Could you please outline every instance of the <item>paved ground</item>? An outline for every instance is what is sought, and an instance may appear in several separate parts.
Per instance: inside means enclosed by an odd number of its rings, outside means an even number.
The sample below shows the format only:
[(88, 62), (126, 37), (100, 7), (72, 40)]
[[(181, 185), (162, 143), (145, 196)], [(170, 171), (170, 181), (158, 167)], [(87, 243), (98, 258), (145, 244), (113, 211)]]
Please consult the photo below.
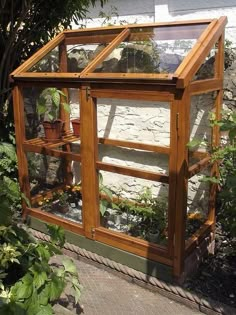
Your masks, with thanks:
[(94, 315), (175, 315), (193, 315), (202, 314), (202, 313), (180, 304), (165, 297), (156, 292), (153, 292), (127, 280), (120, 277), (113, 273), (93, 265), (84, 261), (76, 261), (80, 277), (80, 281), (83, 286), (83, 289), (80, 304), (83, 308), (83, 310), (78, 308), (76, 309), (70, 304), (66, 306), (67, 310), (63, 310), (60, 306), (56, 306), (55, 310), (57, 315), (77, 314)]

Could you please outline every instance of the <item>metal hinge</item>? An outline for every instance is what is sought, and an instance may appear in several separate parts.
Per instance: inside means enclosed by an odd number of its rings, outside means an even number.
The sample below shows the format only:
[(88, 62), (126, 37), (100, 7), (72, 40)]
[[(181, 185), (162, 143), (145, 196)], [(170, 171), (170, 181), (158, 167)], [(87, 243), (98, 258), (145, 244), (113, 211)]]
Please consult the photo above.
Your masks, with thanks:
[(95, 237), (95, 231), (96, 231), (94, 227), (92, 228), (91, 229), (91, 235), (94, 240)]
[(176, 129), (179, 129), (179, 113), (176, 113)]
[(91, 88), (90, 87), (86, 87), (86, 100), (88, 101), (91, 96)]

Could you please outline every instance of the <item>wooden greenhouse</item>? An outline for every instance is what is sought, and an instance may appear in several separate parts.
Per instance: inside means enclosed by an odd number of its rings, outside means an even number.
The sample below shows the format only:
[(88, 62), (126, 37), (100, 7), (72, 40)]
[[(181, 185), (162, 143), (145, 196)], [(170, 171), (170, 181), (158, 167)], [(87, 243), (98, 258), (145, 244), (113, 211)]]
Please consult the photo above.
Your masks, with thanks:
[[(30, 201), (30, 205), (23, 203), (24, 218), (28, 218), (34, 228), (42, 229), (44, 221), (65, 227), (68, 237), (68, 241), (88, 250), (158, 277), (181, 280), (189, 272), (214, 239), (216, 185), (206, 180), (207, 176), (217, 176), (217, 166), (211, 163), (211, 149), (219, 144), (219, 130), (210, 120), (220, 117), (222, 99), (224, 60), (224, 29), (227, 22), (226, 16), (218, 19), (118, 26), (64, 31), (37, 52), (12, 73), (16, 140), (21, 190)], [(46, 125), (62, 133), (48, 138)], [(78, 123), (79, 130), (73, 132), (74, 121)]]

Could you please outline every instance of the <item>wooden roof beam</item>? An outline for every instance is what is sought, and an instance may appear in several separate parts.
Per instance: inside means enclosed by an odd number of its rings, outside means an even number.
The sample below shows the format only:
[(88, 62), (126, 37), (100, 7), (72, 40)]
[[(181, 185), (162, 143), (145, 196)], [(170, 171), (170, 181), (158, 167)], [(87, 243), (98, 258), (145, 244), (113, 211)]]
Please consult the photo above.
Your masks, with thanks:
[(207, 28), (202, 34), (193, 48), (180, 65), (174, 74), (177, 80), (177, 88), (184, 88), (190, 81), (199, 68), (202, 64), (209, 53), (212, 47), (217, 41), (220, 37), (224, 30), (224, 28), (227, 22), (227, 17), (221, 17), (219, 20), (215, 19), (211, 23)]

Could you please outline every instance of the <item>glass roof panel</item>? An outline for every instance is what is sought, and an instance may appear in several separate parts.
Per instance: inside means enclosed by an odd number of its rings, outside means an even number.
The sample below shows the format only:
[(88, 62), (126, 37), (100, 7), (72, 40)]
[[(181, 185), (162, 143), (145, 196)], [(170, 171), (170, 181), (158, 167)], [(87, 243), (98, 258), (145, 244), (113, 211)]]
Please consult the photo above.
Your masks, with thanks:
[(133, 28), (130, 29), (131, 32), (128, 38), (118, 45), (102, 63), (98, 64), (94, 72), (99, 73), (149, 73), (153, 74), (164, 73), (174, 73), (184, 58), (192, 48), (201, 34), (209, 24), (205, 23), (203, 24), (178, 25), (151, 27)]
[(53, 49), (26, 72), (36, 72), (40, 73), (47, 72), (75, 72), (79, 73), (114, 39), (122, 30), (121, 28), (120, 30), (91, 32), (90, 31), (86, 32), (69, 33), (65, 40), (66, 50), (66, 57), (64, 63), (62, 58), (60, 61), (59, 45)]
[(59, 50), (58, 46), (53, 49), (40, 60), (33, 66), (26, 72), (59, 72)]

